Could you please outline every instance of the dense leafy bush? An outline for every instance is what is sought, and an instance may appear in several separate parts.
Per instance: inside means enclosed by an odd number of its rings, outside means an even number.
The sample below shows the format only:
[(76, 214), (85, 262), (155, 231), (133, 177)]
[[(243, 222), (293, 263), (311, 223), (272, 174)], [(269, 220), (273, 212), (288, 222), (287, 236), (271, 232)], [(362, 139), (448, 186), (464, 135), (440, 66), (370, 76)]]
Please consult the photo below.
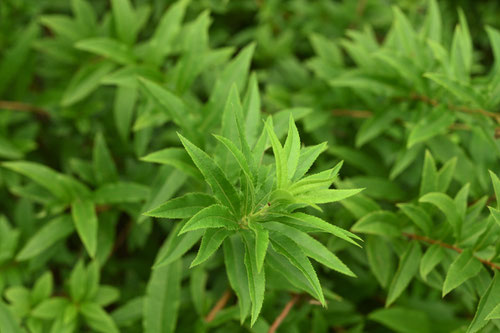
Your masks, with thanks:
[(0, 7), (0, 332), (136, 332), (157, 333), (182, 332), (500, 332), (500, 24), (500, 4), (496, 1), (403, 1), (353, 0), (235, 1), (59, 0), (3, 0)]

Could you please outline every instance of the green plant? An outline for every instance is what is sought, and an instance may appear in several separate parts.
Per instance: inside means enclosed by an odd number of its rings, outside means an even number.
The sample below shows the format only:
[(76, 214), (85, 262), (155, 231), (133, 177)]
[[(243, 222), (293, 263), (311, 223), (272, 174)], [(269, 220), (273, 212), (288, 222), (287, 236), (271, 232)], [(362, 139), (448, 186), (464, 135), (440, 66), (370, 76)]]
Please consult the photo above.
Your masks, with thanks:
[(500, 42), (498, 2), (374, 0), (313, 1), (235, 1), (71, 0), (3, 0), (0, 9), (0, 333), (119, 332), (169, 333), (174, 332), (437, 332), (497, 332), (500, 328), (500, 143)]

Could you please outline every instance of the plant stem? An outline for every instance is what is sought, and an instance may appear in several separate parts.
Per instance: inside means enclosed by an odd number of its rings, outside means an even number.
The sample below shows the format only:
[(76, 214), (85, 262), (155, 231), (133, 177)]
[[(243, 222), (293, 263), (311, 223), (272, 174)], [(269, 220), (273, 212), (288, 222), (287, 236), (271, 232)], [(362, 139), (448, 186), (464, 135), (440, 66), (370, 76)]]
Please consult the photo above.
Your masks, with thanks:
[(14, 101), (0, 101), (0, 109), (4, 109), (18, 111), (30, 112), (35, 113), (35, 114), (44, 118), (49, 118), (50, 114), (45, 110), (39, 107), (30, 104)]
[[(455, 251), (458, 253), (462, 253), (463, 249), (460, 248), (450, 244), (442, 242), (442, 241), (429, 238), (428, 237), (410, 233), (407, 233), (403, 232), (403, 235), (410, 239), (421, 241), (430, 244), (436, 244), (444, 248), (447, 248)], [(500, 265), (492, 262), (488, 260), (480, 258), (476, 256), (475, 257), (475, 258), (485, 265), (489, 266), (491, 269), (495, 269), (500, 270)]]
[(223, 309), (230, 298), (232, 294), (230, 290), (226, 290), (225, 292), (217, 302), (206, 317), (205, 318), (205, 322), (210, 322), (215, 318), (219, 311)]
[(282, 311), (272, 324), (268, 332), (269, 333), (275, 333), (278, 328), (284, 319), (285, 319), (292, 308), (299, 299), (301, 295), (295, 294), (292, 298), (285, 306)]

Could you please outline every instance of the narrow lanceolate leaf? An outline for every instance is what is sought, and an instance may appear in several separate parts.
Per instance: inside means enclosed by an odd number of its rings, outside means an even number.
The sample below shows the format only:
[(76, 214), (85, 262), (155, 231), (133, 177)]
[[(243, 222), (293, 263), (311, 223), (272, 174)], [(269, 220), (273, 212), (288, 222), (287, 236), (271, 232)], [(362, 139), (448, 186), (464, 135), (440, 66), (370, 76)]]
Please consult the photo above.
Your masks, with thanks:
[(74, 230), (74, 226), (69, 215), (63, 215), (52, 220), (37, 231), (28, 241), (17, 255), (16, 260), (23, 261), (36, 256), (60, 240), (65, 238), (71, 234)]
[(489, 314), (486, 318), (486, 320), (499, 319), (500, 319), (500, 302)]
[(132, 6), (130, 0), (111, 0), (112, 5), (113, 19), (115, 26), (115, 30), (120, 39), (124, 42), (131, 45), (134, 41), (137, 33), (136, 22), (137, 17)]
[(397, 216), (393, 213), (389, 211), (374, 211), (364, 216), (354, 224), (350, 229), (354, 232), (363, 233), (377, 235), (385, 237), (396, 237), (400, 236), (401, 232), (399, 225)]
[(445, 253), (443, 248), (439, 244), (435, 244), (430, 246), (424, 254), (420, 263), (420, 273), (421, 277), (425, 280), (427, 276), (445, 257)]
[(252, 238), (247, 233), (243, 233), (243, 235), (246, 247), (244, 263), (246, 268), (251, 302), (252, 302), (251, 315), (251, 326), (253, 326), (259, 315), (263, 304), (265, 288), (265, 273), (263, 269), (259, 272), (256, 254), (258, 250), (255, 248), (255, 244)]
[(384, 240), (379, 237), (373, 236), (369, 236), (366, 241), (366, 245), (365, 247), (369, 265), (372, 271), (382, 287), (385, 288), (389, 285), (391, 276), (394, 274), (395, 265), (394, 262), (394, 256), (391, 249), (389, 244)]
[(437, 192), (438, 176), (437, 170), (434, 159), (430, 152), (426, 151), (425, 153), (424, 164), (422, 172), (420, 188), (420, 196), (430, 192)]
[(210, 206), (203, 209), (193, 216), (184, 226), (179, 233), (180, 235), (188, 231), (209, 228), (225, 228), (229, 230), (237, 230), (239, 227), (238, 222), (234, 218), (230, 211), (227, 207), (217, 204), (215, 204)]
[(303, 177), (307, 172), (321, 153), (326, 150), (327, 146), (326, 142), (317, 145), (311, 146), (306, 147), (301, 149), (300, 155), (297, 167), (293, 176), (293, 180), (297, 180)]
[(46, 189), (57, 198), (65, 202), (77, 197), (87, 195), (89, 191), (85, 186), (71, 177), (59, 173), (44, 165), (32, 162), (24, 161), (15, 161), (11, 162), (6, 162), (2, 163), (2, 166), (28, 177), (29, 178)]
[(90, 256), (93, 257), (95, 256), (97, 248), (97, 240), (98, 222), (96, 214), (94, 205), (89, 201), (76, 200), (72, 205), (72, 214), (74, 223), (77, 231), (81, 240)]
[(336, 255), (331, 252), (321, 243), (306, 233), (282, 223), (274, 222), (266, 222), (264, 225), (267, 229), (275, 231), (283, 234), (297, 243), (307, 256), (332, 269), (344, 274), (355, 277), (355, 275)]
[(191, 176), (196, 179), (203, 180), (202, 176), (198, 170), (193, 163), (188, 153), (184, 149), (180, 148), (167, 148), (149, 154), (141, 158), (143, 161), (170, 165)]
[(118, 333), (119, 331), (111, 316), (98, 305), (94, 303), (83, 303), (80, 307), (80, 311), (84, 318), (86, 323), (93, 329), (98, 332), (107, 333)]
[(240, 323), (244, 322), (250, 311), (251, 303), (248, 279), (244, 263), (245, 253), (245, 248), (240, 236), (239, 235), (235, 235), (228, 238), (223, 242), (224, 258), (226, 273), (231, 286), (238, 298), (238, 303), (240, 311)]
[(149, 198), (150, 192), (150, 187), (141, 184), (130, 182), (117, 182), (115, 183), (109, 183), (104, 185), (100, 187), (94, 192), (93, 197), (94, 202), (100, 204), (126, 203), (139, 202), (143, 201)]
[(428, 193), (420, 198), (418, 201), (432, 204), (444, 213), (448, 222), (452, 227), (455, 233), (455, 236), (458, 238), (460, 234), (462, 226), (462, 222), (457, 210), (456, 204), (450, 197), (443, 193), (433, 192)]
[(193, 267), (202, 263), (208, 259), (212, 255), (216, 252), (224, 240), (233, 233), (223, 228), (217, 229), (207, 229), (204, 234), (201, 243), (198, 253), (196, 257), (191, 264), (190, 267)]
[(254, 231), (255, 235), (255, 254), (257, 266), (259, 274), (262, 269), (267, 251), (269, 240), (269, 234), (267, 230), (263, 226), (258, 223), (253, 223), (248, 226)]
[(188, 193), (186, 195), (172, 199), (157, 207), (143, 214), (150, 216), (160, 218), (178, 219), (181, 218), (189, 218), (198, 213), (200, 210), (216, 203), (213, 197), (204, 193)]
[(314, 291), (313, 297), (314, 297), (320, 301), (322, 305), (326, 305), (321, 286), (315, 271), (307, 257), (298, 245), (291, 239), (278, 233), (275, 232), (270, 235), (271, 243), (275, 251), (287, 258), (293, 266), (299, 269), (307, 280)]
[(493, 186), (497, 204), (497, 209), (500, 210), (500, 180), (499, 178), (495, 173), (490, 170), (491, 171), (489, 171)]
[(196, 165), (201, 172), (212, 189), (217, 198), (234, 213), (238, 214), (240, 210), (240, 204), (239, 197), (235, 189), (228, 180), (220, 168), (208, 155), (185, 138), (179, 134), (181, 141)]
[(75, 48), (86, 51), (108, 58), (121, 64), (130, 64), (135, 62), (133, 51), (129, 49), (127, 45), (113, 39), (105, 37), (96, 37), (79, 41), (75, 44)]
[(391, 332), (414, 333), (428, 333), (432, 332), (431, 327), (431, 323), (425, 312), (407, 308), (397, 307), (396, 306), (388, 309), (377, 309), (368, 315), (368, 319), (378, 322), (391, 329)]
[(72, 105), (82, 100), (96, 90), (100, 84), (102, 79), (115, 68), (116, 65), (108, 61), (103, 61), (101, 62), (84, 64), (75, 74), (70, 81), (66, 89), (62, 98), (61, 105), (65, 107)]
[(238, 165), (243, 172), (251, 179), (252, 178), (252, 174), (249, 167), (248, 163), (244, 155), (241, 150), (239, 150), (235, 144), (230, 140), (224, 137), (216, 135), (214, 135), (218, 141), (220, 141), (227, 149), (231, 154), (238, 164)]
[(402, 210), (404, 214), (408, 216), (413, 223), (427, 235), (431, 232), (433, 224), (431, 218), (424, 209), (418, 206), (411, 204), (398, 204), (398, 207)]
[(321, 204), (335, 202), (345, 199), (357, 194), (364, 189), (325, 189), (303, 194), (297, 197), (297, 202), (303, 200), (306, 202), (317, 204)]
[(24, 332), (21, 328), (17, 322), (14, 315), (8, 307), (1, 301), (0, 302), (0, 332), (13, 333), (20, 333)]
[(301, 145), (299, 133), (296, 126), (292, 116), (290, 115), (288, 135), (283, 148), (284, 150), (284, 154), (287, 159), (287, 176), (288, 180), (291, 180), (295, 173), (298, 163), (300, 155), (300, 145)]
[(92, 165), (96, 180), (98, 184), (102, 184), (115, 181), (118, 179), (118, 175), (116, 167), (108, 147), (102, 133), (98, 133), (96, 136), (94, 141)]
[(188, 116), (190, 111), (184, 100), (180, 98), (172, 92), (156, 83), (150, 80), (140, 77), (139, 82), (144, 89), (157, 105), (180, 127), (186, 129), (190, 127), (190, 121)]
[(329, 233), (346, 241), (355, 245), (360, 246), (352, 239), (361, 240), (361, 238), (354, 234), (348, 231), (331, 224), (315, 216), (314, 216), (299, 212), (291, 214), (282, 215), (288, 218), (285, 222), (290, 222), (294, 224), (302, 225), (314, 228), (320, 231)]
[(182, 260), (180, 259), (167, 265), (153, 270), (147, 286), (146, 293), (144, 300), (143, 327), (145, 333), (171, 333), (175, 332), (176, 324), (177, 320), (181, 294), (182, 264)]
[(407, 249), (400, 259), (399, 265), (396, 273), (391, 283), (388, 294), (386, 302), (386, 307), (390, 306), (403, 292), (407, 287), (418, 270), (420, 261), (422, 254), (420, 246), (417, 242), (413, 242), (409, 244)]
[(425, 141), (443, 132), (446, 132), (450, 125), (454, 122), (455, 118), (455, 114), (449, 111), (444, 108), (438, 108), (433, 112), (417, 124), (412, 130), (408, 138), (407, 148), (410, 148), (417, 143)]
[(488, 207), (490, 211), (491, 214), (498, 225), (500, 226), (500, 210), (496, 209), (492, 207)]
[(275, 159), (276, 170), (277, 188), (279, 189), (285, 187), (287, 183), (287, 157), (284, 150), (275, 133), (272, 124), (272, 118), (268, 118), (268, 120), (265, 124), (267, 134), (270, 139), (273, 152)]
[(185, 221), (181, 223), (176, 225), (172, 231), (170, 232), (168, 237), (158, 252), (155, 261), (153, 268), (159, 268), (165, 265), (167, 265), (180, 258), (196, 244), (203, 235), (203, 230), (197, 230), (187, 233), (178, 236), (179, 230), (185, 225)]
[(446, 278), (444, 282), (442, 293), (443, 297), (451, 291), (469, 279), (475, 276), (481, 271), (482, 265), (478, 259), (474, 257), (472, 250), (468, 249), (462, 252), (455, 260), (451, 265), (447, 273)]
[(496, 271), (495, 276), (492, 280), (486, 292), (482, 295), (478, 305), (476, 313), (472, 321), (467, 330), (467, 333), (474, 333), (480, 331), (488, 323), (487, 316), (492, 312), (494, 308), (498, 306), (498, 302), (500, 298), (500, 272)]

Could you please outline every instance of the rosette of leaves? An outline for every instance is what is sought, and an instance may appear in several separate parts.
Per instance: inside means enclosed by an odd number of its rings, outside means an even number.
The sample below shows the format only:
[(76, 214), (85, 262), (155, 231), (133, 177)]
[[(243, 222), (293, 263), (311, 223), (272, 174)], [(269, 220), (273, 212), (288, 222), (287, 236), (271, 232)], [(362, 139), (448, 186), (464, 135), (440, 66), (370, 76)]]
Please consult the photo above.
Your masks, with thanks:
[[(312, 175), (307, 172), (321, 152), (325, 150), (326, 143), (301, 148), (299, 133), (292, 117), (290, 116), (288, 134), (283, 146), (274, 131), (272, 117), (268, 118), (257, 140), (251, 146), (248, 141), (242, 109), (238, 101), (225, 110), (222, 122), (231, 122), (232, 126), (223, 125), (223, 129), (232, 128), (237, 139), (232, 141), (228, 136), (214, 135), (219, 144), (214, 156), (210, 156), (187, 138), (178, 134), (185, 149), (210, 188), (211, 192), (192, 192), (164, 203), (146, 214), (157, 218), (182, 219), (181, 223), (175, 231), (179, 236), (190, 235), (191, 247), (201, 237), (201, 244), (191, 267), (202, 264), (222, 246), (228, 279), (239, 300), (240, 318), (242, 324), (250, 312), (252, 326), (258, 317), (264, 300), (266, 264), (275, 268), (294, 286), (308, 293), (325, 305), (325, 300), (321, 285), (309, 258), (343, 274), (354, 276), (353, 272), (321, 243), (311, 236), (308, 232), (325, 232), (356, 245), (359, 237), (316, 216), (303, 212), (303, 208), (310, 207), (321, 210), (318, 205), (342, 200), (358, 193), (360, 189), (330, 189), (337, 177), (342, 162), (327, 170)], [(174, 259), (171, 251), (161, 249), (157, 258), (155, 268), (170, 264)], [(274, 159), (265, 154), (269, 141), (272, 148)]]

